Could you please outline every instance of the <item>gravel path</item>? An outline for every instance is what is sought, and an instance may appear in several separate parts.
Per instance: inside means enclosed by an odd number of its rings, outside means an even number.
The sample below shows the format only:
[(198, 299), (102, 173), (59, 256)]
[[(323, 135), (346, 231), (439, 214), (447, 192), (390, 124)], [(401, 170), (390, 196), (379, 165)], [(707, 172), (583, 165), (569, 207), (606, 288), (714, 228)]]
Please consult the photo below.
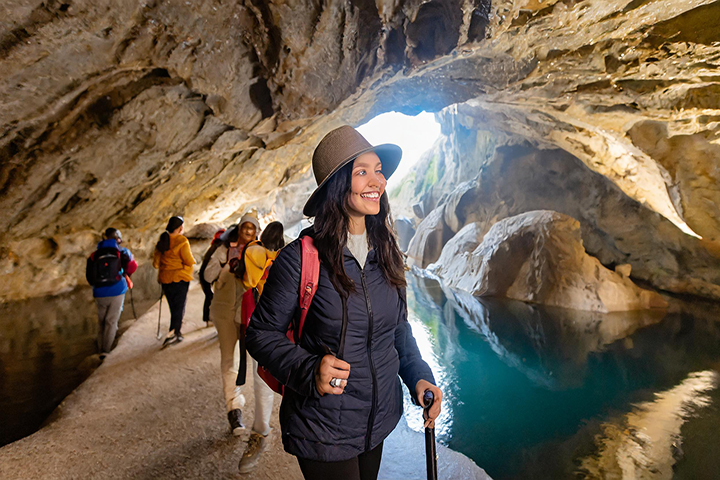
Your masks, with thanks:
[[(198, 285), (191, 285), (183, 330), (185, 341), (160, 351), (161, 342), (156, 340), (158, 305), (154, 306), (124, 333), (116, 348), (90, 377), (62, 402), (46, 426), (30, 436), (0, 448), (0, 479), (234, 479), (301, 480), (302, 476), (295, 458), (283, 451), (279, 433), (278, 416), (280, 396), (276, 396), (271, 425), (274, 429), (270, 443), (254, 472), (241, 476), (236, 469), (250, 430), (238, 438), (231, 436), (226, 418), (219, 367), (220, 357), (215, 328), (204, 328), (201, 311), (204, 296)], [(399, 426), (386, 441), (380, 475), (382, 480), (425, 478), (424, 436), (408, 428), (403, 419)], [(468, 458), (438, 444), (440, 478), (448, 479), (488, 479), (487, 475)], [(248, 372), (246, 390), (245, 425), (251, 425), (254, 400), (252, 393), (253, 375)], [(163, 334), (170, 323), (167, 303), (162, 304)]]

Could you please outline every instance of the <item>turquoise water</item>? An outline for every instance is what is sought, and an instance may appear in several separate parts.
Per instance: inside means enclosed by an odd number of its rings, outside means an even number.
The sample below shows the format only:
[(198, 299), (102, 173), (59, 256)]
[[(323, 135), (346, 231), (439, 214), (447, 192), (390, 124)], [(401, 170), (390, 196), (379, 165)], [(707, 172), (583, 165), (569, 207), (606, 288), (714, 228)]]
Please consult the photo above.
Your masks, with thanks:
[[(480, 300), (460, 292), (444, 291), (436, 281), (409, 275), (408, 302), (413, 330), (424, 356), (431, 364), (445, 396), (443, 415), (436, 428), (439, 441), (473, 459), (495, 479), (624, 478), (630, 478), (631, 471), (646, 478), (715, 478), (720, 466), (716, 433), (720, 422), (716, 370), (720, 370), (720, 325), (717, 305), (672, 301), (667, 312), (639, 312), (605, 315), (555, 308), (543, 308), (513, 301)], [(417, 415), (408, 412), (408, 424), (419, 429)], [(636, 452), (628, 468), (628, 452)]]

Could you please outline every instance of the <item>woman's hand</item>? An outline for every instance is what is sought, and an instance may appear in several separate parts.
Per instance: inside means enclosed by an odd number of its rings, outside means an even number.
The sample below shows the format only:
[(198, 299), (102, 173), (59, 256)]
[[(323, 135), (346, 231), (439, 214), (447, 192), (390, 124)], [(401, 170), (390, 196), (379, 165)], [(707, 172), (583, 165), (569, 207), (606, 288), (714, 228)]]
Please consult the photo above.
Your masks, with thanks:
[(434, 400), (431, 408), (426, 412), (427, 414), (424, 425), (425, 428), (434, 428), (434, 422), (441, 412), (442, 392), (438, 387), (425, 380), (419, 380), (416, 386), (416, 397), (420, 405), (424, 408), (423, 397), (425, 391), (430, 390), (434, 396)]
[[(321, 361), (315, 376), (316, 387), (321, 396), (327, 394), (332, 394), (337, 395), (342, 394), (349, 378), (350, 368), (350, 364), (344, 361), (339, 359), (333, 355), (328, 354), (323, 357)], [(335, 386), (331, 385), (332, 379), (340, 379), (339, 385)]]

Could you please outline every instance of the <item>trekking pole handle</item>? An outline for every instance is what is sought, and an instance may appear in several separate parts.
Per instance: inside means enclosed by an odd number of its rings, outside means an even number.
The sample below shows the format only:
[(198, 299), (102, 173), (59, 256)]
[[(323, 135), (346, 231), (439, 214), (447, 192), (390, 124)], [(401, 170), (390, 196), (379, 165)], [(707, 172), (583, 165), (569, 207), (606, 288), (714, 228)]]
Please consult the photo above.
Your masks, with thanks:
[(432, 406), (434, 402), (434, 395), (432, 391), (428, 389), (424, 391), (423, 398), (423, 402), (424, 406), (423, 409), (424, 409), (426, 413)]

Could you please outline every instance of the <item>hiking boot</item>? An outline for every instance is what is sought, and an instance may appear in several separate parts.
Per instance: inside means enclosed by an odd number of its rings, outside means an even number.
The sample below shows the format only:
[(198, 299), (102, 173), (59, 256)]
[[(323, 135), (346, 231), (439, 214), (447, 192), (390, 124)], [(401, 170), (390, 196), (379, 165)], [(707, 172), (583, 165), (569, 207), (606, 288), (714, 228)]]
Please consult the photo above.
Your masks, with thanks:
[(240, 409), (234, 409), (230, 411), (227, 414), (233, 436), (240, 436), (245, 427), (242, 422), (242, 413)]
[(256, 432), (252, 432), (247, 442), (247, 446), (239, 462), (239, 472), (243, 474), (251, 472), (256, 466), (259, 460), (261, 454), (267, 447), (269, 440), (269, 436), (264, 436)]
[(178, 338), (174, 332), (170, 332), (165, 338), (162, 346), (163, 348), (178, 342)]

